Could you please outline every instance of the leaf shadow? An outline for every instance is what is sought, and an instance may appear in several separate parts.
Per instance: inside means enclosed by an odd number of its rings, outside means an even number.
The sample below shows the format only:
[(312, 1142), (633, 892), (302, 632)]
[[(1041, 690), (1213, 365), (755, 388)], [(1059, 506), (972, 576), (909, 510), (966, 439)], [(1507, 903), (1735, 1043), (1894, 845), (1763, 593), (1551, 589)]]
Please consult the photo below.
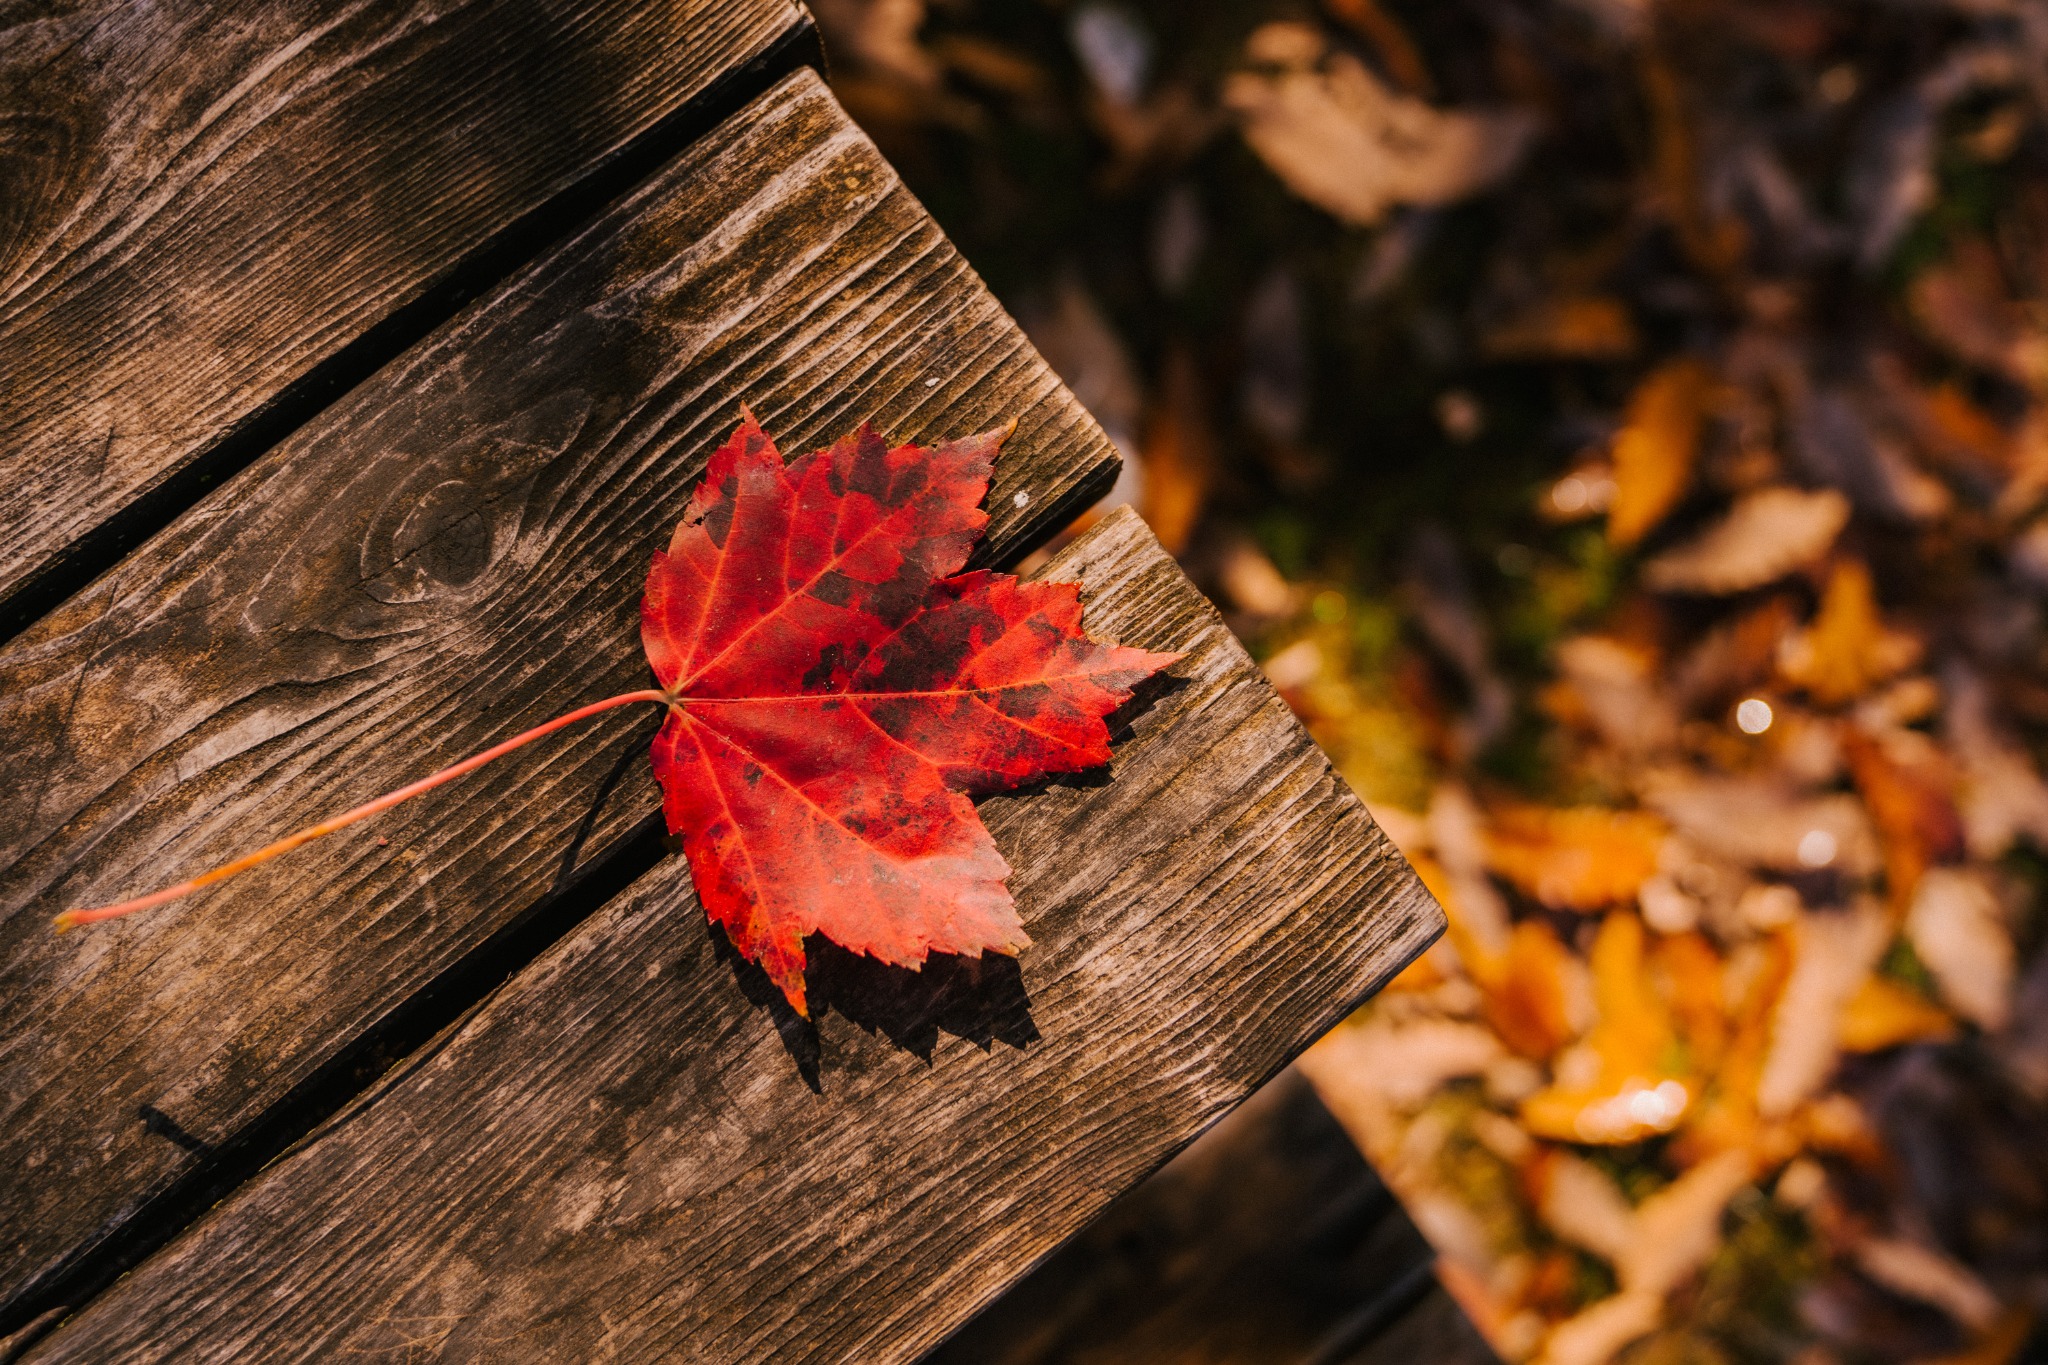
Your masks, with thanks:
[(551, 890), (559, 892), (575, 877), (582, 852), (608, 802), (632, 767), (634, 761), (647, 753), (665, 717), (657, 717), (652, 723), (641, 726), (622, 744), (613, 765), (602, 780), (563, 853)]
[(1112, 749), (1135, 737), (1135, 722), (1190, 686), (1190, 680), (1169, 669), (1142, 680), (1133, 688), (1131, 697), (1106, 718)]
[[(767, 1014), (803, 1080), (814, 1093), (822, 1094), (823, 1044), (816, 1022), (829, 1011), (929, 1064), (941, 1032), (959, 1037), (987, 1051), (998, 1041), (1021, 1050), (1040, 1039), (1018, 959), (992, 953), (977, 958), (934, 952), (919, 971), (894, 966), (846, 949), (816, 933), (805, 938), (806, 987), (813, 1018), (800, 1017), (763, 971), (734, 950), (721, 927), (707, 923), (706, 927), (716, 958), (727, 966), (744, 997)], [(1131, 698), (1106, 719), (1113, 748), (1134, 738), (1136, 722), (1190, 685), (1185, 678), (1162, 672), (1138, 684)], [(1057, 775), (994, 795), (1003, 799), (1025, 798), (1054, 786), (1085, 789), (1106, 786), (1113, 778), (1109, 764), (1080, 772)]]
[(805, 939), (806, 987), (813, 1018), (800, 1017), (763, 971), (732, 948), (721, 927), (706, 924), (715, 955), (727, 966), (744, 997), (767, 1014), (808, 1088), (822, 1095), (823, 1046), (817, 1023), (829, 1011), (930, 1065), (941, 1032), (959, 1037), (987, 1051), (998, 1041), (1021, 1050), (1040, 1038), (1017, 959), (992, 953), (979, 958), (933, 953), (920, 971), (897, 967), (846, 949), (816, 934)]

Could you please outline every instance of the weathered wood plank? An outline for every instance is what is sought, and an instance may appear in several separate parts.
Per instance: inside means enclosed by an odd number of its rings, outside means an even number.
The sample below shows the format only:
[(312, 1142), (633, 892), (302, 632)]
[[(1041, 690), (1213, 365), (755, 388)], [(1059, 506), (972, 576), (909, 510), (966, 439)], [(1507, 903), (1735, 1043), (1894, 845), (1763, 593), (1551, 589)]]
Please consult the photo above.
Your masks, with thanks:
[(1441, 914), (1225, 628), (1128, 510), (1107, 519), (1044, 570), (1083, 583), (1094, 633), (1188, 655), (1119, 745), (1109, 780), (1062, 783), (982, 803), (1034, 943), (1020, 964), (935, 959), (922, 977), (839, 955), (812, 970), (820, 1092), (808, 1088), (764, 1004), (750, 1004), (707, 930), (681, 858), (670, 859), (512, 981), (456, 1034), (254, 1182), (49, 1339), (30, 1360), (315, 1359), (385, 1353), (440, 1360), (909, 1361), (1254, 1087), (1436, 936)]
[[(1396, 1365), (1490, 1365), (1493, 1359), (1468, 1325), (1457, 1337), (1458, 1311), (1433, 1281), (1433, 1252), (1302, 1076), (1290, 1068), (1234, 1111), (922, 1359), (920, 1365), (1352, 1365), (1370, 1360)], [(1436, 1330), (1442, 1350), (1403, 1355), (1382, 1353), (1411, 1334), (1411, 1317), (1437, 1323), (1448, 1308), (1450, 1331)]]
[(0, 600), (67, 553), (81, 536), (199, 458), (329, 356), (422, 293), (497, 234), (808, 23), (793, 0), (494, 0), (454, 6), (431, 0), (173, 0), (0, 7), (0, 450)]
[[(741, 112), (626, 204), (464, 314), (0, 654), (0, 748), (20, 775), (0, 797), (0, 1150), (0, 1293), (10, 1293), (92, 1244), (452, 961), (553, 888), (586, 820), (585, 862), (658, 808), (633, 713), (532, 751), (188, 903), (59, 938), (48, 917), (163, 883), (437, 768), (583, 701), (646, 685), (636, 605), (651, 550), (665, 543), (707, 456), (746, 398), (793, 449), (828, 440), (869, 415), (902, 437), (939, 438), (1020, 420), (996, 473), (989, 545), (1016, 554), (1114, 476), (1114, 452), (824, 88), (805, 70)], [(600, 796), (629, 749), (623, 782)]]

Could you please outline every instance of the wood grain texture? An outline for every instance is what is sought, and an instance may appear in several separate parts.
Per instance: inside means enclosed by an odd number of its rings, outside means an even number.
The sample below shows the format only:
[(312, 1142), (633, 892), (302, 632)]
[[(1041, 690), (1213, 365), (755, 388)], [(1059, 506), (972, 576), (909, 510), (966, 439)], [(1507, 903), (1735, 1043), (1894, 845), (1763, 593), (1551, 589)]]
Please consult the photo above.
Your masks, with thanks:
[(315, 365), (413, 298), (490, 237), (807, 22), (792, 0), (328, 0), (97, 0), (0, 6), (0, 376), (0, 598), (91, 529), (200, 455)]
[[(715, 949), (680, 858), (667, 861), (507, 985), (456, 1033), (256, 1180), (29, 1354), (31, 1361), (317, 1359), (908, 1362), (1266, 1078), (1437, 935), (1441, 914), (1221, 622), (1132, 513), (1119, 511), (1053, 560), (1044, 575), (1082, 582), (1093, 634), (1188, 655), (1131, 720), (1108, 774), (983, 802), (1034, 944), (1021, 961), (934, 959), (922, 976), (822, 952), (810, 975), (817, 1034), (795, 1025), (758, 976)], [(813, 1044), (817, 1092), (800, 1074)]]
[(825, 442), (868, 416), (903, 438), (941, 439), (1019, 420), (992, 489), (991, 552), (1019, 553), (1114, 476), (1115, 453), (816, 78), (803, 70), (740, 113), (626, 204), (473, 307), (0, 654), (0, 746), (18, 773), (0, 803), (0, 1150), (0, 1294), (11, 1292), (94, 1242), (379, 1018), (560, 882), (579, 833), (586, 863), (659, 807), (643, 748), (656, 713), (619, 712), (180, 905), (59, 938), (49, 917), (173, 881), (464, 757), (577, 704), (648, 684), (636, 623), (649, 554), (666, 542), (709, 453), (747, 399), (791, 450)]
[[(924, 1358), (920, 1365), (1460, 1365), (1493, 1365), (1494, 1357), (1432, 1277), (1432, 1251), (1302, 1076), (1289, 1068), (1106, 1212)], [(1433, 1349), (1415, 1354), (1416, 1320), (1430, 1324)]]

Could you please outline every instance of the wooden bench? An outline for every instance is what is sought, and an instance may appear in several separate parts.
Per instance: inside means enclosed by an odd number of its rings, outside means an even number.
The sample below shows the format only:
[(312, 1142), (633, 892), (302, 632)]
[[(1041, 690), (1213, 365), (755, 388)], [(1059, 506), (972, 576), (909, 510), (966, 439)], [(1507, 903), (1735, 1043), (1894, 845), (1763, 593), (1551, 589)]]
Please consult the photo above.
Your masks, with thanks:
[(1096, 634), (1188, 656), (1126, 711), (1111, 772), (983, 802), (1034, 945), (1020, 961), (937, 959), (920, 975), (815, 946), (808, 1025), (707, 929), (682, 859), (664, 854), (641, 727), (541, 746), (191, 902), (59, 939), (49, 916), (146, 889), (425, 773), (584, 700), (647, 684), (636, 638), (639, 581), (743, 399), (795, 450), (870, 418), (898, 437), (931, 440), (1019, 421), (997, 469), (981, 563), (1012, 563), (1099, 494), (1116, 470), (1113, 450), (823, 87), (807, 17), (781, 0), (311, 4), (190, 0), (135, 11), (112, 1), (0, 30), (0, 593), (17, 632), (0, 651), (0, 748), (14, 769), (0, 811), (0, 1359), (913, 1359), (1276, 1070), (1437, 935), (1441, 915), (1204, 601), (1130, 513), (1109, 516), (1041, 571), (1083, 585)]

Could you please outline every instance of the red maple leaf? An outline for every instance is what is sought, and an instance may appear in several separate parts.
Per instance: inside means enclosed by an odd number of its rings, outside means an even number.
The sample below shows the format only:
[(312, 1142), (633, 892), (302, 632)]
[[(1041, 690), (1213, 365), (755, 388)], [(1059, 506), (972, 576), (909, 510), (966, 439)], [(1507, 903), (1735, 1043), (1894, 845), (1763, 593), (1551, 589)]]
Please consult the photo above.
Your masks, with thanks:
[(178, 885), (111, 906), (59, 915), (59, 928), (110, 919), (174, 900), (446, 783), (562, 727), (626, 704), (658, 701), (670, 712), (651, 753), (670, 830), (681, 835), (704, 910), (746, 957), (758, 962), (799, 1012), (806, 1012), (803, 939), (813, 932), (897, 966), (920, 967), (930, 953), (1014, 953), (1029, 943), (1004, 881), (1009, 870), (968, 798), (1109, 761), (1107, 718), (1137, 683), (1180, 657), (1095, 642), (1084, 633), (1078, 587), (961, 569), (988, 519), (979, 509), (1006, 429), (936, 446), (889, 446), (870, 426), (788, 465), (750, 414), (712, 460), (666, 552), (656, 552), (642, 605), (642, 639), (660, 686), (588, 704), (428, 777)]
[(1107, 717), (1138, 682), (1179, 657), (1093, 642), (1083, 632), (1077, 587), (960, 570), (988, 519), (979, 509), (1004, 430), (939, 445), (889, 447), (870, 426), (786, 466), (766, 433), (749, 417), (716, 454), (666, 553), (656, 553), (643, 603), (642, 636), (656, 676), (674, 703), (652, 749), (669, 829), (681, 836), (706, 913), (804, 1011), (804, 937), (813, 932), (897, 966), (919, 967), (931, 951), (1014, 953), (1029, 942), (1004, 881), (1009, 869), (968, 798), (1108, 761)]

